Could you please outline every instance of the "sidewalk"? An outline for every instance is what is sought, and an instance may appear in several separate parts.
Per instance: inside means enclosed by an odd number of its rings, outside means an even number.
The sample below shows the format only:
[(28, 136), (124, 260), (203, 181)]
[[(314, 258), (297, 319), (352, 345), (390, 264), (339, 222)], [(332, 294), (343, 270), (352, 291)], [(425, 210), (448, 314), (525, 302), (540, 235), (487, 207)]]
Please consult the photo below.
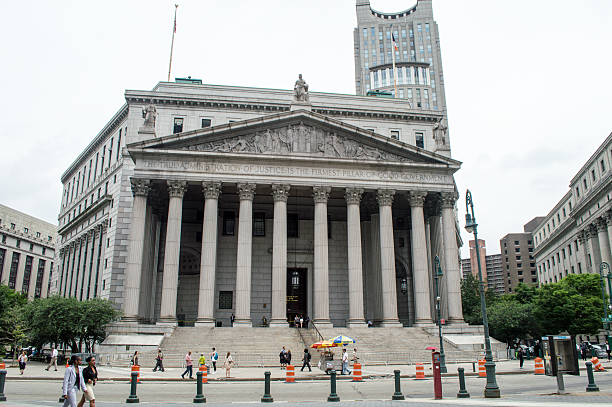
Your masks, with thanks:
[[(208, 372), (208, 381), (254, 381), (263, 380), (265, 371), (270, 371), (272, 380), (285, 380), (285, 371), (278, 367), (270, 368), (249, 367), (241, 368), (238, 361), (236, 366), (231, 369), (231, 375), (230, 379), (225, 379), (225, 371), (224, 367), (218, 367), (216, 374)], [(24, 375), (20, 375), (17, 367), (10, 367), (7, 362), (7, 380), (62, 380), (65, 372), (65, 366), (58, 366), (58, 371), (51, 370), (45, 371), (46, 365), (31, 361), (27, 366)], [(414, 378), (416, 374), (416, 365), (405, 365), (371, 366), (363, 365), (362, 370), (363, 378), (391, 377), (394, 370), (400, 370), (402, 378)], [(144, 381), (181, 381), (181, 375), (185, 369), (169, 368), (162, 372), (152, 372), (151, 368), (141, 370), (140, 379)], [(509, 360), (496, 363), (496, 373), (500, 375), (513, 374), (534, 374), (534, 360), (525, 360), (524, 369), (520, 369), (518, 361)], [(130, 377), (130, 368), (106, 366), (98, 366), (100, 381), (128, 381)], [(312, 372), (300, 371), (301, 365), (295, 367), (295, 374), (296, 380), (325, 380), (330, 377), (313, 365)], [(474, 366), (477, 372), (473, 372), (472, 363), (447, 364), (448, 373), (442, 376), (457, 376), (458, 367), (464, 368), (466, 376), (474, 376), (478, 374), (478, 365)], [(425, 365), (425, 374), (428, 378), (432, 372), (431, 365)], [(612, 363), (605, 360), (602, 365), (608, 370), (612, 370)], [(344, 376), (338, 375), (338, 380), (349, 380), (353, 377), (349, 375)], [(194, 365), (194, 380), (196, 376), (197, 367)], [(580, 361), (581, 369), (584, 369), (584, 362)]]

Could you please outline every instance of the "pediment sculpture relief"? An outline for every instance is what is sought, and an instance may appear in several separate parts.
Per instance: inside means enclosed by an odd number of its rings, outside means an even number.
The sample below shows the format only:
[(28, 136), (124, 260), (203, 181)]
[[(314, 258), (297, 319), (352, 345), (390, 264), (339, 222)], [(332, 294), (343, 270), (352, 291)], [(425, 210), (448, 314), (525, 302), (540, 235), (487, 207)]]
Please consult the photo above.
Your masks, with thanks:
[(368, 160), (404, 162), (413, 161), (405, 157), (363, 144), (334, 132), (328, 131), (301, 123), (280, 128), (264, 130), (250, 134), (181, 147), (182, 150), (238, 153), (273, 154), (292, 154), (322, 157), (359, 159)]

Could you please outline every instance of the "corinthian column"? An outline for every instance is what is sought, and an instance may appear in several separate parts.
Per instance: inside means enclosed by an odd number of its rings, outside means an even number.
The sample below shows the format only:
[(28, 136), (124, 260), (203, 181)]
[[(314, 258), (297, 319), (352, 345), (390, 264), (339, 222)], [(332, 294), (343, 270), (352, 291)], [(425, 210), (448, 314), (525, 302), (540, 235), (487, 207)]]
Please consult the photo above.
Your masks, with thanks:
[(164, 324), (176, 324), (176, 311), (179, 268), (181, 229), (183, 198), (186, 187), (186, 181), (168, 181), (169, 204), (168, 213), (164, 263), (162, 293), (159, 323)]
[(198, 317), (196, 322), (196, 326), (207, 326), (214, 327), (214, 304), (215, 290), (217, 245), (218, 229), (217, 225), (218, 217), (218, 199), (221, 192), (221, 182), (202, 182), (205, 201), (204, 207), (200, 272), (200, 284), (198, 302)]
[[(610, 256), (610, 243), (608, 239), (608, 230), (606, 218), (602, 217), (597, 220), (597, 229), (600, 251), (601, 257), (601, 261), (610, 264), (611, 257)], [(597, 265), (597, 271), (599, 271), (599, 265)]]
[(142, 274), (143, 252), (143, 244), (145, 236), (145, 224), (147, 201), (147, 196), (150, 189), (148, 180), (131, 178), (131, 184), (132, 192), (134, 196), (131, 217), (131, 228), (128, 243), (124, 301), (124, 321), (137, 321), (138, 317), (140, 290), (140, 285)]
[(420, 191), (412, 191), (410, 195), (412, 235), (411, 237), (415, 299), (415, 325), (423, 325), (432, 323), (431, 316), (429, 283), (426, 238), (423, 208), (426, 192)]
[(274, 200), (273, 238), (272, 269), (272, 308), (270, 326), (288, 326), (286, 311), (286, 289), (287, 267), (287, 202), (290, 186), (288, 185), (275, 185), (272, 185), (272, 192)]
[(238, 185), (240, 200), (237, 254), (236, 279), (236, 305), (234, 326), (252, 326), (250, 309), (251, 301), (251, 274), (252, 252), (252, 208), (256, 185), (244, 183)]
[(345, 197), (347, 204), (347, 233), (348, 267), (349, 299), (349, 316), (348, 327), (356, 327), (365, 326), (363, 297), (362, 260), (360, 204), (361, 197), (363, 193), (363, 189), (351, 188), (347, 188), (345, 192)]
[(315, 205), (314, 216), (314, 315), (313, 322), (320, 327), (332, 327), (329, 315), (329, 282), (328, 259), (328, 238), (327, 215), (327, 202), (331, 191), (331, 187), (321, 186), (315, 186), (313, 189), (313, 196)]
[(448, 317), (451, 323), (459, 323), (463, 322), (461, 295), (459, 257), (456, 235), (454, 208), (456, 197), (454, 193), (442, 193), (442, 217), (444, 256), (444, 263), (446, 266), (445, 275), (446, 273), (447, 291)]
[(392, 212), (392, 204), (395, 193), (395, 190), (386, 190), (380, 189), (377, 194), (377, 199), (379, 206), (380, 225), (381, 271), (382, 290), (383, 312), (383, 320), (381, 325), (384, 327), (400, 327), (402, 326), (398, 319), (397, 304), (395, 259), (393, 229)]

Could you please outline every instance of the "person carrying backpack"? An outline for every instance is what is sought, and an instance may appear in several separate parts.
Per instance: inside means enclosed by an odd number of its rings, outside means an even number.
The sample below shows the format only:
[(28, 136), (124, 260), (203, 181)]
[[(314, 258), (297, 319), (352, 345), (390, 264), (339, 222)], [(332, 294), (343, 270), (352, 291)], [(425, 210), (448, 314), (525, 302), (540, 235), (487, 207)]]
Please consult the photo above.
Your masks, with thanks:
[(219, 356), (215, 348), (213, 347), (211, 352), (210, 357), (212, 364), (213, 368), (213, 372), (211, 373), (215, 374), (216, 372), (216, 364)]
[(308, 368), (310, 372), (312, 371), (310, 363), (311, 357), (311, 355), (307, 347), (304, 349), (304, 353), (303, 360), (302, 358), (303, 364), (301, 370), (302, 372), (306, 366)]

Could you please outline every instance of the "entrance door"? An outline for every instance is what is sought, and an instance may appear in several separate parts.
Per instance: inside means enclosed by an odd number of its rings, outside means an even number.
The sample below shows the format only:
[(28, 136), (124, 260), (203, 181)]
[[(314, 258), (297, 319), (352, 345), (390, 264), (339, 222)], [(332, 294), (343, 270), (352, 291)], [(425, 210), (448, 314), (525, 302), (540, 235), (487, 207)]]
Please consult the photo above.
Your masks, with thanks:
[(289, 320), (290, 326), (294, 326), (294, 319), (296, 315), (303, 317), (305, 317), (307, 313), (307, 268), (287, 268), (287, 295), (286, 299), (287, 309), (287, 317)]

